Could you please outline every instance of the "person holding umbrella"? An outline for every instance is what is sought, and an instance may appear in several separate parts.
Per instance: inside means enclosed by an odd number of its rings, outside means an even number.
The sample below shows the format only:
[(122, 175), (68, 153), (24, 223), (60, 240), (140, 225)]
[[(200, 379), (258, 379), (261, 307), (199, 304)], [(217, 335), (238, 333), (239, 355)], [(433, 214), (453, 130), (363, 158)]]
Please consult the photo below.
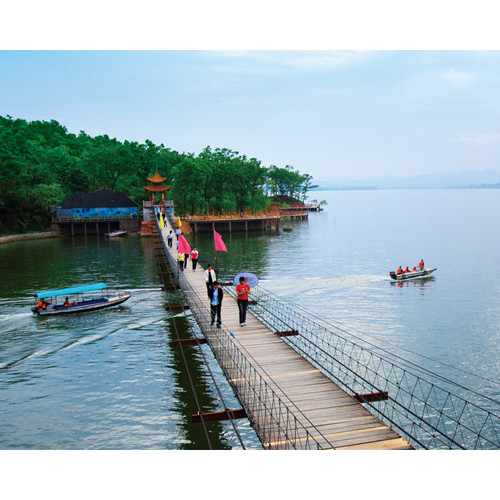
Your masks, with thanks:
[(239, 279), (239, 285), (236, 286), (237, 300), (238, 307), (239, 313), (240, 326), (246, 326), (246, 313), (248, 306), (248, 296), (251, 292), (250, 286), (245, 282), (245, 277), (241, 276)]

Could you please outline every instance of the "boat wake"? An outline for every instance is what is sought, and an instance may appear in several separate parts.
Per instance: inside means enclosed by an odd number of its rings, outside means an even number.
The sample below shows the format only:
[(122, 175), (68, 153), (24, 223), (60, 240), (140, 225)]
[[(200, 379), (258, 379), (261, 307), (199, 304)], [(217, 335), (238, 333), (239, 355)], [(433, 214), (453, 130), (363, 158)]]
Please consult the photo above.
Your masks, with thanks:
[[(16, 359), (2, 363), (0, 363), (0, 370), (11, 368), (20, 364), (38, 357), (51, 355), (62, 351), (69, 350), (76, 347), (94, 343), (121, 332), (132, 330), (138, 330), (165, 320), (168, 316), (166, 315), (159, 318), (122, 326), (102, 333), (97, 333), (94, 325), (86, 330), (93, 330), (92, 334), (87, 334), (76, 339), (74, 338), (68, 340), (33, 352)], [(101, 328), (109, 328), (109, 326)]]
[(313, 295), (319, 292), (330, 291), (340, 291), (364, 285), (370, 283), (385, 281), (387, 277), (379, 275), (360, 275), (356, 276), (320, 277), (303, 278), (299, 279), (288, 277), (278, 280), (260, 280), (264, 287), (277, 295), (283, 296), (300, 294)]
[(23, 313), (1, 314), (0, 315), (0, 323), (6, 321), (15, 320), (17, 319), (31, 317), (33, 313), (29, 312), (23, 312)]

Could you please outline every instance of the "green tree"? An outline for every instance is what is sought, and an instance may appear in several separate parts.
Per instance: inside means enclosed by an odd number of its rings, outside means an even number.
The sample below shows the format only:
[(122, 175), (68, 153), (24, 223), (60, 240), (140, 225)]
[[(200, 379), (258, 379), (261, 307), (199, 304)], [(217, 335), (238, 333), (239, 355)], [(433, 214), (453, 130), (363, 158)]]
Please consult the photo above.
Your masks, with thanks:
[(122, 191), (138, 202), (148, 197), (144, 187), (147, 178), (158, 170), (172, 187), (171, 193), (179, 213), (239, 211), (264, 209), (268, 205), (270, 195), (282, 203), (305, 199), (308, 191), (314, 187), (310, 174), (302, 174), (289, 165), (264, 167), (257, 158), (249, 158), (228, 148), (212, 149), (209, 145), (196, 156), (192, 153), (180, 153), (161, 144), (157, 145), (148, 139), (142, 144), (135, 141), (119, 141), (104, 135), (92, 137), (82, 131), (77, 135), (68, 132), (66, 128), (54, 120), (29, 122), (9, 116), (0, 118), (0, 233), (40, 228), (49, 223), (51, 207), (58, 204), (67, 196), (76, 192), (86, 192), (103, 188)]
[(173, 174), (173, 182), (172, 195), (176, 210), (180, 214), (185, 214), (189, 212), (193, 214), (200, 205), (200, 179), (203, 172), (200, 167), (200, 163), (195, 161), (192, 156), (186, 156), (183, 161), (176, 165)]

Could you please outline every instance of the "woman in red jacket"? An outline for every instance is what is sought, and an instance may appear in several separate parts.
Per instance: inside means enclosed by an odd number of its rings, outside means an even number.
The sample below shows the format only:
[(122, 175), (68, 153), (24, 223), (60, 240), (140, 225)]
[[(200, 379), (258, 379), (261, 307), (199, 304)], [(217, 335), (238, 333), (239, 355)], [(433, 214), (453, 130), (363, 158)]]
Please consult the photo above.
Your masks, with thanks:
[(239, 285), (236, 286), (237, 302), (239, 310), (239, 314), (240, 326), (246, 326), (246, 313), (248, 305), (248, 294), (252, 292), (250, 292), (250, 286), (245, 283), (245, 277), (240, 277), (239, 281)]

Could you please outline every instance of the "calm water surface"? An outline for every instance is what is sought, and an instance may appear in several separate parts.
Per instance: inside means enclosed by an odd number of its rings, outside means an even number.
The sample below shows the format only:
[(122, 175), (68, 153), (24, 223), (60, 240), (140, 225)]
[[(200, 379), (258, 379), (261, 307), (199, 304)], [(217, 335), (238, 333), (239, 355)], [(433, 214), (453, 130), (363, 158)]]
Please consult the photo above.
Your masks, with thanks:
[[(323, 213), (310, 213), (308, 221), (291, 222), (292, 232), (258, 236), (234, 234), (225, 238), (229, 253), (218, 258), (233, 272), (246, 269), (258, 273), (264, 287), (349, 331), (465, 385), (498, 400), (500, 376), (500, 267), (496, 261), (500, 244), (500, 190), (407, 190), (401, 191), (369, 191), (315, 192), (314, 196), (329, 203)], [(428, 279), (397, 284), (387, 274), (399, 266), (415, 265), (423, 258), (427, 267), (436, 267), (437, 271)], [(198, 237), (198, 245), (209, 252), (214, 246), (209, 237)]]
[[(1, 449), (208, 449), (208, 440), (201, 426), (189, 423), (191, 415), (198, 411), (180, 351), (169, 344), (178, 336), (188, 337), (196, 326), (189, 315), (168, 312), (165, 292), (161, 291), (151, 240), (132, 237), (112, 240), (94, 238), (56, 239), (12, 243), (0, 247), (0, 441)], [(110, 288), (123, 288), (131, 291), (132, 297), (122, 306), (89, 314), (36, 318), (29, 311), (35, 291), (104, 280)], [(184, 352), (195, 386), (197, 398), (204, 411), (220, 410), (209, 372), (198, 349), (188, 348)], [(228, 424), (210, 424), (207, 430), (212, 449), (227, 449), (241, 446)], [(219, 382), (230, 407), (237, 405), (209, 351), (205, 349), (211, 369)], [(242, 421), (239, 426), (247, 448), (261, 448), (248, 423)]]
[[(168, 449), (207, 448), (207, 440), (201, 427), (187, 423), (196, 409), (180, 352), (169, 345), (176, 335), (187, 336), (196, 328), (191, 317), (166, 311), (166, 293), (161, 291), (151, 241), (137, 238), (110, 240), (90, 238), (71, 238), (11, 243), (0, 248), (0, 449)], [(314, 192), (315, 197), (329, 201), (324, 212), (310, 214), (308, 221), (292, 222), (293, 232), (228, 233), (220, 230), (229, 252), (218, 256), (227, 277), (246, 269), (259, 275), (263, 287), (331, 322), (493, 398), (499, 399), (500, 266), (495, 263), (500, 245), (500, 190), (493, 190), (392, 191)], [(105, 280), (109, 287), (131, 289), (132, 297), (124, 306), (85, 315), (34, 319), (29, 311), (35, 291)], [(204, 411), (221, 409), (209, 373), (198, 350), (184, 349)], [(439, 268), (432, 279), (396, 284), (388, 280), (388, 272), (400, 266), (416, 265), (422, 257), (428, 266)], [(222, 449), (241, 447), (228, 424), (209, 424), (211, 446)], [(203, 350), (230, 406), (238, 406), (208, 350)], [(213, 239), (207, 234), (190, 238), (208, 261), (214, 256)], [(242, 421), (237, 425), (248, 448), (261, 448), (250, 426)]]

